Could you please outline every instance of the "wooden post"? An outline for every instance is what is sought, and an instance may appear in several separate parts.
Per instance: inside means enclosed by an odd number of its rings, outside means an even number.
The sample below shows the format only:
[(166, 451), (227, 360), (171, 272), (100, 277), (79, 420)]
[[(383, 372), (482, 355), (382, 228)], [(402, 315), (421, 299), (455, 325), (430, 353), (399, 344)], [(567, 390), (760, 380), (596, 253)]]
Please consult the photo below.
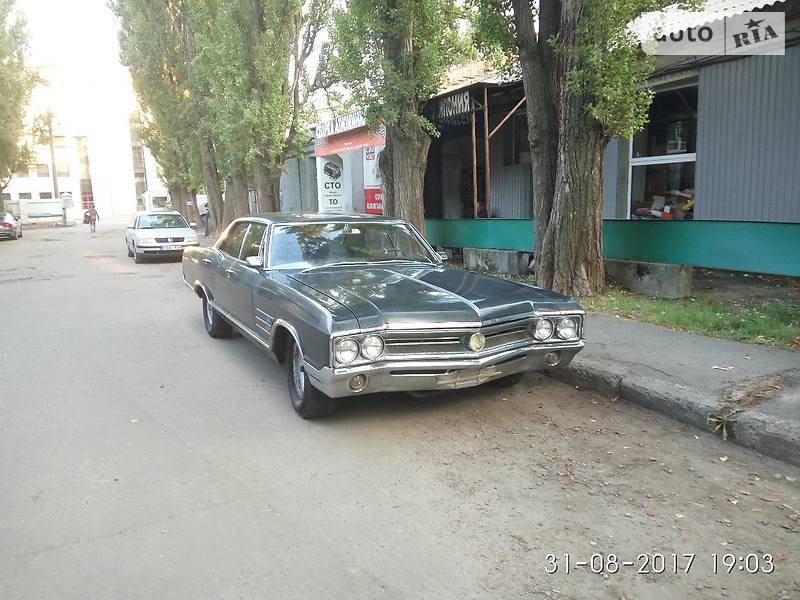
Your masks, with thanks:
[(484, 150), (485, 154), (484, 158), (485, 168), (485, 193), (484, 202), (487, 218), (491, 217), (491, 194), (490, 149), (489, 126), (489, 117), (488, 94), (487, 88), (484, 87), (483, 103), (484, 105)]
[(477, 194), (477, 167), (476, 144), (475, 106), (473, 100), (472, 104), (471, 115), (471, 130), (472, 152), (472, 178), (473, 186), (472, 184), (473, 192), (473, 218), (477, 219), (478, 215)]

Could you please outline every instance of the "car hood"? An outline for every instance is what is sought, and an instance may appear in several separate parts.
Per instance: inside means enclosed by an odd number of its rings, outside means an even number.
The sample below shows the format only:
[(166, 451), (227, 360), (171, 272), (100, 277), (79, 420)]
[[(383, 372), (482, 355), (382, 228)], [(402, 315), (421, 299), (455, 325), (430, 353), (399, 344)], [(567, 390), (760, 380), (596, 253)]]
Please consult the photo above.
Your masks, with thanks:
[(162, 229), (138, 229), (134, 230), (134, 234), (138, 237), (147, 238), (164, 237), (169, 238), (186, 237), (196, 235), (195, 231), (189, 228), (166, 228)]
[(374, 267), (337, 267), (290, 274), (293, 279), (343, 304), (355, 315), (361, 328), (379, 327), (400, 328), (413, 326), (430, 327), (449, 325), (475, 325), (488, 321), (540, 311), (559, 310), (580, 310), (579, 306), (569, 298), (544, 289), (459, 269), (398, 266)]

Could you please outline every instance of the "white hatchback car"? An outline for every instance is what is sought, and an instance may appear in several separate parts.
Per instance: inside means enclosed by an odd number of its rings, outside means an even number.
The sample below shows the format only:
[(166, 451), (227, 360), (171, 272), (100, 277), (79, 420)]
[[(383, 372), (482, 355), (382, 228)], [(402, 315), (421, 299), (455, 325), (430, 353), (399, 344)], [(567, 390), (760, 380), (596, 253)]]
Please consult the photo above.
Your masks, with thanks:
[(125, 237), (129, 257), (133, 257), (136, 263), (140, 263), (145, 257), (169, 257), (180, 259), (185, 247), (199, 245), (197, 233), (193, 229), (196, 223), (187, 223), (184, 217), (176, 211), (148, 211), (137, 213), (133, 222), (126, 228)]

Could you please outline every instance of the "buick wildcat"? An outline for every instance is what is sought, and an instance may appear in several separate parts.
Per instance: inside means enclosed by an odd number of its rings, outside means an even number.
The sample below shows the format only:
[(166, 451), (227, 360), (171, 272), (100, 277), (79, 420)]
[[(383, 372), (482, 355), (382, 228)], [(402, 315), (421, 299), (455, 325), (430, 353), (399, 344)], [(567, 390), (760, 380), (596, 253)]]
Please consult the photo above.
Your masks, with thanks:
[(234, 327), (286, 368), (290, 401), (299, 415), (307, 419), (331, 413), (340, 397), (390, 391), (421, 392), (463, 388), (491, 382), (501, 386), (516, 383), (526, 371), (567, 365), (583, 347), (583, 309), (570, 298), (530, 285), (445, 266), (445, 256), (436, 252), (408, 222), (384, 217), (353, 215), (298, 215), (270, 213), (234, 220), (212, 247), (185, 247), (183, 254), (183, 273), (186, 284), (202, 299), (205, 328), (212, 338), (229, 337)]

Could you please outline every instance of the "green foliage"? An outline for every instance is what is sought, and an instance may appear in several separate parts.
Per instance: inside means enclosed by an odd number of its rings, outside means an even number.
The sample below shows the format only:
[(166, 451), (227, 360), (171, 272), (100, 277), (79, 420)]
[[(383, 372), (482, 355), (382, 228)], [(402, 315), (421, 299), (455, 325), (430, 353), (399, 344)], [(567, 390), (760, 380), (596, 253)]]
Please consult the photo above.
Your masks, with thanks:
[(730, 434), (730, 430), (732, 423), (737, 415), (744, 411), (743, 407), (733, 406), (725, 406), (717, 411), (707, 414), (707, 424), (713, 433), (717, 433), (723, 441), (727, 441)]
[(13, 12), (14, 0), (0, 0), (0, 190), (2, 190), (16, 171), (26, 168), (30, 160), (30, 149), (20, 142), (25, 135), (24, 118), (31, 92), (38, 79), (37, 75), (25, 66), (25, 54), (27, 43), (24, 18)]
[[(674, 0), (585, 0), (574, 32), (560, 32), (570, 34), (570, 42), (566, 43), (563, 37), (556, 35), (541, 42), (549, 45), (558, 54), (570, 59), (571, 67), (567, 74), (567, 88), (571, 94), (583, 97), (586, 110), (602, 127), (606, 137), (629, 137), (644, 126), (653, 94), (646, 85), (655, 65), (654, 58), (643, 53), (636, 38), (628, 31), (628, 24), (642, 13), (661, 10), (667, 6), (675, 4)], [(478, 45), (481, 51), (505, 72), (514, 74), (518, 68), (518, 51), (515, 41), (515, 29), (511, 0), (469, 0), (478, 15), (476, 22)], [(702, 4), (702, 0), (688, 0), (680, 4), (685, 10), (698, 9)], [(539, 0), (543, 3), (556, 0)]]
[(155, 9), (147, 0), (118, 0), (110, 5), (119, 18), (121, 26), (120, 37), (121, 60), (129, 69), (143, 115), (141, 130), (142, 140), (160, 164), (167, 186), (198, 190), (201, 186), (196, 131), (201, 124), (191, 99), (189, 72), (175, 26), (175, 14), (169, 9), (179, 7), (179, 3), (164, 4), (162, 8)]
[(349, 0), (345, 9), (337, 10), (334, 17), (333, 45), (327, 49), (331, 54), (329, 63), (333, 71), (353, 92), (356, 105), (365, 107), (369, 123), (380, 121), (406, 131), (420, 126), (431, 132), (435, 131), (431, 125), (419, 112), (420, 105), (437, 93), (442, 73), (464, 54), (465, 46), (459, 34), (458, 21), (463, 12), (454, 0)]

